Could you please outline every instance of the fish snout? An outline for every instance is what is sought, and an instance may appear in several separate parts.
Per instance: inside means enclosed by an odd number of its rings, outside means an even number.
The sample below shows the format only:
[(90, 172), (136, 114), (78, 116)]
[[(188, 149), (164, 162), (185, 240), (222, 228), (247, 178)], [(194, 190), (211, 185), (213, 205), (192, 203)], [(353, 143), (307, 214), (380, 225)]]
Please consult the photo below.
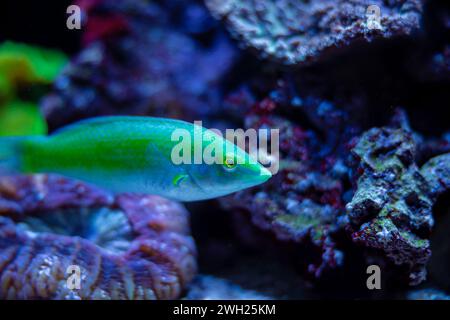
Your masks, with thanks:
[(261, 166), (260, 169), (259, 179), (263, 182), (267, 181), (268, 180), (272, 177), (272, 173), (266, 168), (263, 166)]

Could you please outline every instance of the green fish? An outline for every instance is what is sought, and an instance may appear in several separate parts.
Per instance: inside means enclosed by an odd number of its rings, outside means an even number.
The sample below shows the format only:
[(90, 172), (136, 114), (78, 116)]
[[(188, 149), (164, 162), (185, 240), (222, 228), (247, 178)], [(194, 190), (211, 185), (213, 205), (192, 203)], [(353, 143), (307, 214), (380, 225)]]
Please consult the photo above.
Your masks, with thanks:
[[(87, 182), (115, 192), (124, 192), (154, 194), (181, 201), (193, 201), (213, 198), (225, 195), (263, 183), (272, 176), (270, 172), (241, 149), (215, 132), (191, 123), (172, 119), (125, 116), (113, 116), (89, 119), (68, 126), (48, 136), (6, 137), (0, 139), (0, 174), (23, 173), (27, 174), (40, 173), (55, 173)], [(223, 147), (222, 160), (212, 164), (202, 164), (187, 163), (175, 164), (172, 160), (172, 152), (179, 142), (172, 139), (172, 134), (178, 128), (195, 136), (195, 129), (201, 132), (201, 147), (203, 152), (213, 141), (218, 146)], [(194, 143), (188, 147), (194, 153)]]

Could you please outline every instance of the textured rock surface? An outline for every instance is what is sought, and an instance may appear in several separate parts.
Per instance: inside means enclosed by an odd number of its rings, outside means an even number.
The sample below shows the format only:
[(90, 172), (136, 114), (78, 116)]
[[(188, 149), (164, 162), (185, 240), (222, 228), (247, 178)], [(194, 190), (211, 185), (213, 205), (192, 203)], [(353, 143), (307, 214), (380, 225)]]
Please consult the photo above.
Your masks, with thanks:
[(355, 228), (352, 237), (354, 241), (368, 247), (381, 250), (394, 264), (406, 266), (410, 271), (409, 280), (410, 284), (417, 284), (423, 281), (426, 276), (425, 266), (429, 259), (431, 254), (429, 238), (434, 221), (432, 215), (432, 200), (429, 186), (414, 163), (415, 145), (411, 134), (403, 129), (375, 128), (364, 133), (352, 150), (355, 162), (354, 171), (354, 177), (357, 187), (356, 191), (351, 202), (347, 204), (348, 219)]
[[(164, 11), (161, 7), (138, 0), (118, 2), (104, 1), (88, 1), (88, 24), (85, 29), (86, 46), (69, 64), (56, 80), (52, 92), (43, 99), (41, 106), (51, 130), (71, 122), (88, 117), (115, 114), (150, 114), (154, 116), (181, 117), (196, 119), (220, 104), (220, 94), (218, 86), (225, 72), (234, 61), (235, 51), (223, 34), (208, 26), (197, 26), (197, 33), (204, 36), (214, 36), (214, 41), (203, 43), (193, 38), (191, 32), (183, 26), (176, 26), (168, 12), (173, 12), (176, 16), (176, 7), (171, 11)], [(200, 16), (194, 20), (212, 20), (206, 12), (200, 11)], [(214, 62), (221, 61), (220, 65)]]
[[(52, 176), (37, 176), (33, 177), (2, 178), (0, 186), (0, 297), (11, 299), (176, 299), (196, 273), (196, 249), (189, 232), (188, 212), (180, 205), (156, 196), (119, 195), (112, 197), (90, 187)], [(67, 281), (70, 275), (66, 270), (71, 265), (79, 266), (81, 273), (80, 289), (70, 289)]]
[(334, 49), (347, 47), (358, 42), (369, 42), (378, 38), (388, 39), (397, 36), (409, 35), (419, 29), (422, 9), (422, 4), (420, 0), (371, 1), (369, 5), (376, 5), (380, 9), (381, 17), (373, 28), (367, 13), (369, 4), (365, 1), (357, 0), (350, 1), (346, 0), (305, 1), (297, 0), (256, 0), (252, 1), (234, 0), (206, 0), (207, 5), (216, 17), (224, 19), (232, 34), (241, 40), (245, 46), (258, 50), (263, 57), (267, 56), (288, 65), (299, 64), (319, 58)]
[[(278, 128), (280, 132), (280, 170), (268, 183), (249, 190), (245, 190), (225, 198), (221, 202), (226, 210), (244, 210), (250, 213), (253, 223), (263, 230), (269, 230), (275, 234), (278, 239), (300, 243), (306, 245), (312, 244), (317, 250), (316, 254), (308, 257), (308, 272), (319, 278), (325, 269), (334, 268), (342, 264), (343, 256), (332, 238), (332, 234), (340, 229), (339, 220), (344, 211), (342, 177), (347, 170), (340, 160), (327, 152), (327, 147), (314, 131), (305, 129), (299, 125), (275, 113), (276, 104), (268, 98), (256, 104), (245, 118), (245, 127), (256, 128)], [(271, 103), (274, 108), (267, 108)]]
[(450, 189), (450, 155), (449, 153), (441, 155), (431, 159), (421, 168), (421, 173), (425, 178), (430, 186), (432, 194), (437, 197), (446, 191)]

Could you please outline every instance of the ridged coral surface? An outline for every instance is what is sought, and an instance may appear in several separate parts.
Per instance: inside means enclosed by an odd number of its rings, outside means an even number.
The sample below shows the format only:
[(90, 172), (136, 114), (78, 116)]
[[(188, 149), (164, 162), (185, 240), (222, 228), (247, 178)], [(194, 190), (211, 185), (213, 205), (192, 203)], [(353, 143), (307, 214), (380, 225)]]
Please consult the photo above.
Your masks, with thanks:
[[(0, 298), (15, 299), (173, 299), (178, 297), (187, 283), (192, 279), (196, 271), (196, 249), (189, 232), (188, 212), (179, 204), (156, 196), (122, 195), (112, 196), (82, 184), (53, 176), (33, 176), (35, 177), (2, 178), (0, 185)], [(80, 287), (70, 286), (72, 280), (69, 266), (77, 266), (80, 271)]]

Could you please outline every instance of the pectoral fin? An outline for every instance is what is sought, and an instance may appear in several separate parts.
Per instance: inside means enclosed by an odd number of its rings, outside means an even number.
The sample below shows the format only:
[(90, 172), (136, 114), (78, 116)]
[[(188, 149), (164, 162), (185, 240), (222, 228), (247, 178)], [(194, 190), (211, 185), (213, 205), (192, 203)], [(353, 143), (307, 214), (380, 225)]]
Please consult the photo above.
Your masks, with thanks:
[(177, 187), (181, 184), (181, 182), (187, 178), (189, 176), (185, 174), (179, 174), (175, 176), (172, 181), (172, 184)]

